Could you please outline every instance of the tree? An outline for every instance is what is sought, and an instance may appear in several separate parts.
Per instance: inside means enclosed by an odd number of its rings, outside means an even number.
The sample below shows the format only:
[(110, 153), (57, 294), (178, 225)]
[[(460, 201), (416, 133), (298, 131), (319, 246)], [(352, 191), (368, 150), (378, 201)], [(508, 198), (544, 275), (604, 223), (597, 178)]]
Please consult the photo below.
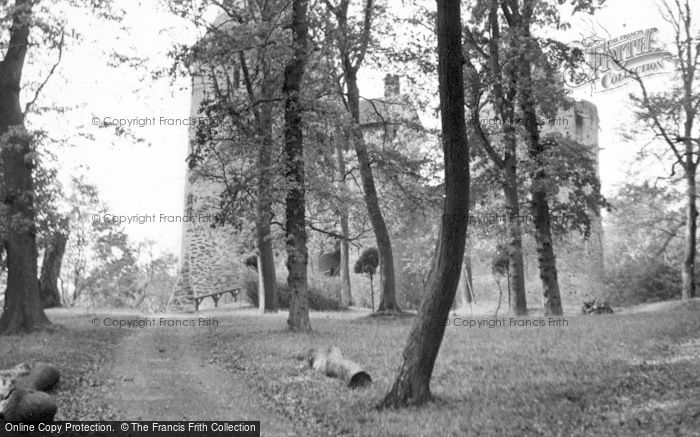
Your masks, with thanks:
[(461, 13), (460, 0), (437, 0), (438, 63), (442, 136), (445, 170), (445, 197), (440, 232), (429, 278), (428, 289), (411, 329), (396, 380), (381, 404), (383, 408), (396, 408), (422, 404), (431, 399), (430, 379), (444, 334), (445, 326), (459, 281), (461, 262), (464, 253), (469, 211), (469, 145), (466, 134), (463, 65)]
[(288, 281), (291, 296), (288, 323), (289, 330), (296, 332), (306, 332), (311, 330), (309, 315), (309, 301), (307, 283), (307, 268), (308, 258), (305, 213), (305, 175), (302, 121), (300, 103), (300, 91), (308, 57), (308, 47), (307, 0), (292, 0), (291, 22), (292, 38), (292, 56), (285, 67), (283, 91), (285, 98), (285, 139), (284, 152), (285, 174), (287, 179), (286, 210), (286, 238)]
[[(562, 308), (554, 249), (551, 216), (552, 203), (556, 200), (552, 197), (550, 170), (546, 157), (550, 149), (556, 142), (550, 141), (540, 133), (539, 112), (552, 119), (561, 107), (571, 103), (566, 101), (559, 66), (563, 63), (574, 65), (581, 62), (580, 54), (564, 44), (548, 37), (537, 38), (530, 30), (534, 25), (540, 28), (569, 26), (562, 22), (557, 5), (538, 0), (504, 0), (500, 5), (503, 18), (508, 27), (511, 47), (515, 49), (511, 57), (516, 60), (514, 77), (517, 94), (517, 106), (520, 112), (519, 123), (523, 126), (529, 161), (530, 211), (534, 218), (534, 235), (543, 290), (546, 315), (562, 315)], [(573, 12), (586, 11), (592, 14), (602, 4), (601, 0), (572, 0)]]
[[(480, 47), (474, 34), (476, 30), (467, 29), (466, 33), (471, 53), (480, 54), (479, 60), (484, 64), (483, 69), (488, 72), (492, 108), (502, 123), (503, 129), (502, 135), (504, 145), (502, 155), (498, 151), (489, 135), (484, 132), (481, 125), (481, 96), (485, 90), (476, 67), (470, 60), (466, 64), (467, 68), (469, 105), (471, 111), (470, 126), (493, 165), (498, 168), (505, 201), (505, 213), (507, 218), (508, 252), (509, 267), (507, 271), (513, 296), (511, 311), (517, 315), (527, 314), (522, 235), (519, 217), (520, 213), (519, 202), (517, 170), (517, 134), (514, 123), (516, 108), (518, 58), (512, 55), (518, 49), (507, 45), (503, 47), (498, 11), (498, 2), (494, 0), (490, 2), (489, 8), (475, 8), (476, 11), (483, 10), (487, 12), (487, 27), (490, 33), (487, 39), (487, 51)], [(505, 38), (512, 43), (514, 39)]]
[(376, 248), (372, 247), (364, 250), (356, 262), (354, 269), (355, 274), (364, 274), (368, 276), (370, 280), (371, 292), (371, 303), (372, 311), (375, 312), (374, 303), (373, 278), (379, 264), (379, 254)]
[(99, 199), (97, 188), (86, 181), (82, 175), (77, 177), (72, 177), (69, 194), (66, 200), (70, 209), (68, 215), (69, 222), (66, 228), (70, 229), (64, 260), (65, 267), (61, 270), (61, 282), (66, 285), (63, 291), (63, 300), (65, 304), (71, 306), (78, 302), (85, 288), (89, 267), (89, 261), (93, 259), (90, 252), (91, 243), (97, 239), (97, 233), (91, 217), (96, 211), (103, 212), (104, 208)]
[(12, 9), (12, 22), (8, 47), (0, 64), (0, 141), (4, 180), (4, 204), (10, 224), (6, 245), (8, 274), (4, 310), (0, 319), (0, 334), (11, 334), (39, 329), (51, 325), (42, 308), (37, 275), (36, 214), (33, 202), (34, 185), (32, 175), (34, 160), (32, 156), (32, 138), (25, 126), (25, 114), (21, 108), (19, 95), (22, 88), (22, 74), (29, 41), (29, 36), (31, 25), (33, 0), (16, 0)]
[[(39, 207), (37, 201), (37, 144), (41, 137), (41, 132), (27, 130), (26, 115), (37, 109), (37, 101), (45, 87), (61, 62), (66, 39), (79, 38), (79, 32), (65, 29), (67, 21), (63, 15), (53, 12), (64, 8), (35, 7), (37, 0), (2, 0), (0, 4), (0, 27), (4, 35), (6, 26), (10, 39), (1, 39), (0, 44), (5, 53), (0, 63), (0, 141), (4, 186), (2, 195), (6, 220), (5, 230), (9, 236), (6, 240), (8, 277), (4, 311), (0, 320), (0, 335), (39, 329), (51, 325), (42, 308), (37, 275), (37, 215)], [(89, 1), (71, 0), (61, 6), (88, 8), (104, 19), (120, 19), (110, 0)], [(33, 75), (29, 75), (29, 80), (22, 78), (25, 72), (25, 58), (30, 59)], [(32, 93), (22, 108), (20, 101), (20, 93)], [(42, 64), (47, 56), (56, 56), (56, 60), (48, 65)], [(29, 44), (35, 53), (33, 57), (26, 58)], [(38, 108), (38, 112), (56, 108)]]
[(628, 305), (652, 301), (680, 298), (682, 289), (682, 270), (685, 247), (683, 232), (686, 225), (684, 214), (684, 194), (665, 184), (652, 184), (645, 180), (639, 184), (627, 183), (619, 189), (611, 199), (612, 209), (606, 220), (605, 239), (607, 297), (612, 303)]
[[(535, 231), (535, 239), (538, 256), (538, 261), (543, 288), (545, 311), (545, 315), (563, 315), (557, 272), (551, 228), (550, 206), (547, 194), (547, 176), (544, 165), (539, 165), (530, 173), (531, 185), (531, 210), (534, 217)], [(532, 72), (533, 64), (528, 56), (523, 56), (519, 64), (518, 79), (519, 102), (523, 117), (523, 122), (528, 135), (526, 140), (530, 157), (534, 162), (538, 162), (545, 149), (540, 139), (538, 120), (536, 109), (537, 103), (536, 97), (533, 92), (534, 82), (532, 78)], [(504, 7), (504, 12), (506, 19), (512, 27), (518, 30), (524, 39), (527, 49), (534, 50), (533, 43), (530, 37), (530, 28), (535, 5), (535, 0), (523, 0), (523, 11), (519, 10), (518, 5)]]
[[(262, 282), (261, 310), (265, 311), (276, 312), (279, 306), (270, 221), (272, 216), (272, 198), (271, 187), (272, 182), (271, 172), (273, 141), (273, 98), (275, 93), (276, 81), (270, 64), (264, 55), (260, 57), (262, 75), (260, 89), (261, 110), (255, 110), (255, 118), (259, 137), (261, 142), (257, 157), (258, 177), (256, 229), (257, 233), (257, 243), (260, 271), (259, 277)], [(240, 59), (243, 69), (247, 92), (252, 103), (257, 101), (248, 71), (245, 56), (241, 51)], [(272, 19), (272, 2), (265, 2), (262, 7), (261, 15), (264, 26), (270, 27)]]
[[(273, 247), (275, 240), (271, 225), (275, 212), (273, 207), (280, 198), (273, 188), (279, 173), (277, 154), (280, 148), (278, 138), (281, 101), (280, 93), (283, 61), (288, 50), (285, 44), (275, 44), (279, 40), (284, 40), (284, 28), (279, 17), (286, 13), (286, 3), (277, 1), (225, 2), (214, 0), (172, 0), (168, 4), (172, 12), (188, 19), (198, 28), (204, 28), (207, 34), (194, 45), (178, 47), (170, 54), (175, 62), (170, 74), (174, 76), (181, 74), (192, 76), (204, 83), (204, 95), (198, 111), (206, 115), (206, 121), (198, 125), (189, 159), (191, 168), (199, 178), (212, 180), (220, 189), (216, 225), (229, 225), (236, 229), (242, 247), (255, 250), (260, 258), (259, 285), (261, 289), (259, 304), (261, 311), (274, 312), (278, 309), (278, 296)], [(203, 12), (211, 8), (220, 12), (213, 23), (206, 19)], [(242, 231), (245, 226), (255, 229), (249, 236)]]
[(653, 132), (655, 137), (663, 140), (667, 149), (665, 155), (670, 154), (673, 162), (671, 177), (675, 176), (676, 165), (681, 168), (686, 188), (686, 202), (685, 255), (682, 274), (682, 299), (689, 299), (696, 296), (695, 265), (697, 250), (697, 171), (700, 160), (700, 135), (697, 128), (696, 121), (700, 99), (696, 75), (700, 59), (700, 48), (697, 44), (697, 31), (693, 24), (690, 2), (677, 0), (672, 8), (666, 0), (661, 2), (661, 10), (663, 19), (670, 24), (673, 30), (675, 55), (674, 60), (677, 77), (664, 92), (653, 93), (648, 90), (645, 81), (639, 73), (625, 66), (622, 60), (616, 59), (612, 53), (602, 53), (598, 55), (612, 58), (614, 63), (637, 82), (642, 95), (629, 95), (637, 109), (635, 116)]
[(352, 120), (351, 134), (358, 161), (364, 197), (369, 217), (374, 231), (379, 253), (381, 298), (379, 308), (379, 312), (400, 312), (396, 298), (394, 262), (390, 236), (379, 202), (368, 148), (360, 124), (360, 95), (357, 78), (358, 72), (365, 58), (370, 41), (375, 6), (372, 0), (366, 0), (361, 31), (355, 35), (348, 19), (348, 11), (350, 4), (350, 0), (341, 0), (337, 5), (333, 5), (330, 1), (326, 1), (326, 5), (335, 18), (338, 27), (335, 37), (337, 49), (346, 88), (347, 107)]

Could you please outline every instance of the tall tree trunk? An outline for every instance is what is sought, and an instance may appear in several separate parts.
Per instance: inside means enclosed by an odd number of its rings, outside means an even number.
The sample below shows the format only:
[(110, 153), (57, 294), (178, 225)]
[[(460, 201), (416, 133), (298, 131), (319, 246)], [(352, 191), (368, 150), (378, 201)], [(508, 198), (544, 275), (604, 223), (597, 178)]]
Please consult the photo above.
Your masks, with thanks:
[(274, 95), (275, 82), (267, 62), (263, 60), (263, 77), (261, 95), (264, 103), (259, 114), (259, 124), (261, 140), (257, 163), (258, 169), (257, 229), (257, 244), (259, 256), (259, 267), (263, 282), (264, 304), (261, 308), (266, 312), (277, 312), (279, 305), (271, 230), (272, 206), (271, 179), (272, 174), (273, 123), (272, 114), (273, 106), (270, 102)]
[(339, 38), (338, 43), (343, 73), (347, 89), (347, 101), (353, 123), (352, 132), (354, 147), (356, 152), (363, 190), (363, 194), (369, 217), (375, 236), (379, 255), (380, 281), (380, 297), (379, 312), (393, 313), (401, 311), (396, 298), (395, 274), (391, 241), (378, 199), (367, 146), (360, 125), (360, 95), (357, 80), (357, 73), (363, 61), (370, 39), (373, 10), (373, 0), (367, 0), (365, 5), (363, 30), (356, 47), (351, 47), (349, 43), (351, 39), (349, 34), (348, 15), (349, 1), (343, 0), (332, 11), (335, 15), (342, 34)]
[(307, 0), (292, 0), (292, 19), (291, 26), (293, 37), (293, 55), (285, 67), (283, 90), (285, 94), (285, 147), (284, 151), (285, 173), (288, 185), (286, 199), (286, 238), (288, 281), (291, 295), (290, 299), (288, 325), (289, 329), (295, 332), (306, 332), (311, 330), (309, 315), (309, 301), (307, 285), (307, 273), (308, 253), (306, 244), (307, 240), (305, 218), (305, 180), (304, 157), (302, 123), (300, 103), (300, 91), (307, 60), (307, 35), (308, 31), (307, 16)]
[[(545, 315), (559, 315), (563, 314), (551, 228), (550, 206), (547, 197), (547, 176), (541, 159), (544, 152), (544, 148), (541, 142), (534, 98), (532, 90), (531, 64), (524, 55), (520, 61), (519, 75), (520, 107), (523, 114), (523, 121), (528, 134), (527, 138), (529, 154), (535, 165), (535, 169), (531, 174), (531, 207), (535, 223), (535, 236), (540, 274), (543, 286), (543, 292), (545, 311)], [(530, 23), (534, 2), (526, 0), (523, 13), (519, 20), (521, 34), (524, 39), (530, 39)]]
[[(489, 24), (491, 31), (491, 38), (489, 42), (491, 53), (490, 64), (494, 77), (493, 85), (496, 109), (504, 124), (504, 135), (505, 149), (501, 166), (507, 223), (509, 269), (508, 267), (509, 300), (510, 310), (517, 315), (523, 315), (527, 314), (526, 294), (521, 230), (519, 218), (519, 203), (517, 173), (517, 137), (513, 123), (517, 85), (517, 68), (507, 67), (505, 76), (501, 67), (500, 50), (501, 37), (498, 15), (498, 2), (491, 2), (489, 16)], [(478, 88), (474, 93), (481, 93)]]
[[(273, 101), (277, 84), (265, 54), (260, 57), (260, 69), (262, 73), (262, 79), (260, 89), (260, 102), (256, 96), (254, 81), (249, 72), (245, 54), (242, 50), (239, 54), (239, 65), (242, 69), (244, 81), (251, 105), (260, 108), (253, 111), (259, 145), (256, 167), (258, 172), (257, 189), (256, 222), (256, 242), (258, 251), (259, 295), (259, 310), (263, 312), (277, 312), (279, 305), (271, 231), (272, 203), (271, 183), (272, 177), (272, 151), (274, 146), (273, 133), (273, 114), (274, 106)], [(264, 23), (269, 25), (272, 13), (270, 2), (263, 4), (261, 15)]]
[(32, 1), (27, 0), (16, 0), (9, 42), (4, 58), (0, 63), (0, 143), (5, 186), (4, 203), (11, 227), (7, 239), (7, 264), (8, 271), (4, 310), (0, 319), (0, 334), (11, 334), (39, 329), (51, 324), (43, 311), (37, 274), (37, 255), (33, 175), (34, 160), (31, 156), (32, 152), (31, 141), (24, 125), (24, 116), (19, 99), (22, 72), (28, 45)]
[[(347, 206), (341, 205), (338, 209), (338, 214), (340, 218), (341, 234), (343, 238), (340, 242), (340, 268), (341, 290), (341, 305), (344, 307), (354, 305), (351, 289), (349, 259), (349, 244), (348, 240), (349, 234), (349, 220)], [(343, 143), (339, 137), (337, 131), (334, 140), (337, 165), (337, 181), (338, 189), (341, 190), (345, 187), (345, 173), (346, 169), (343, 148)]]
[(392, 248), (389, 233), (379, 203), (367, 148), (360, 126), (359, 91), (357, 84), (356, 71), (346, 69), (345, 75), (348, 92), (347, 98), (353, 120), (353, 133), (354, 145), (358, 161), (364, 196), (369, 218), (374, 231), (379, 257), (380, 279), (380, 297), (379, 312), (401, 312), (396, 298), (395, 283), (395, 274)]
[[(686, 245), (686, 256), (682, 279), (682, 299), (686, 300), (695, 297), (695, 269), (697, 225), (697, 218), (698, 214), (696, 201), (696, 169), (694, 164), (691, 162), (686, 165), (687, 203), (687, 208)], [(692, 149), (688, 153), (688, 160), (692, 162)]]
[(503, 188), (505, 197), (506, 223), (508, 236), (509, 282), (512, 291), (511, 310), (515, 315), (527, 315), (527, 309), (524, 269), (522, 238), (520, 224), (517, 182), (515, 158), (515, 154), (513, 153), (504, 161), (505, 167), (503, 172), (504, 180)]
[[(676, 36), (685, 48), (684, 52), (685, 57), (679, 55), (683, 82), (683, 109), (685, 114), (684, 127), (684, 135), (685, 161), (684, 166), (687, 189), (687, 199), (686, 256), (682, 278), (682, 299), (686, 300), (695, 297), (696, 293), (695, 274), (695, 262), (697, 250), (697, 212), (696, 185), (697, 166), (700, 161), (695, 149), (700, 143), (694, 144), (692, 138), (694, 124), (697, 114), (697, 106), (694, 93), (696, 89), (694, 82), (697, 71), (697, 58), (700, 53), (700, 46), (695, 45), (695, 57), (692, 56), (693, 46), (697, 42), (692, 38), (690, 9), (688, 0), (682, 5), (676, 1), (680, 16), (684, 16), (683, 25), (685, 32), (685, 38), (680, 38), (681, 26), (678, 27)], [(684, 8), (685, 13), (681, 12)]]
[(68, 238), (65, 233), (59, 232), (54, 235), (45, 248), (39, 281), (40, 293), (44, 308), (49, 308), (61, 306), (61, 296), (58, 285), (58, 281), (60, 274), (61, 266)]
[(469, 208), (469, 147), (466, 135), (462, 65), (463, 61), (460, 0), (438, 0), (437, 23), (441, 120), (442, 124), (446, 195), (439, 238), (431, 270), (429, 288), (412, 327), (396, 380), (382, 403), (383, 407), (395, 408), (422, 404), (431, 399), (430, 379), (443, 337), (450, 307), (453, 302), (459, 280), (461, 263), (454, 260), (462, 260), (464, 254)]

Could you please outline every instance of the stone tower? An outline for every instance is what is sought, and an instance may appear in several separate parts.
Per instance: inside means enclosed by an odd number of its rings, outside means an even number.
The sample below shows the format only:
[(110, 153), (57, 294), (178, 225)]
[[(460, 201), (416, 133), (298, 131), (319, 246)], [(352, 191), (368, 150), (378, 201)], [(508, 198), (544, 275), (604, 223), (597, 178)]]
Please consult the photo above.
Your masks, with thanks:
[[(562, 237), (556, 237), (554, 242), (559, 284), (563, 302), (570, 305), (578, 304), (584, 297), (597, 295), (602, 290), (604, 269), (603, 237), (602, 220), (600, 216), (593, 214), (590, 235), (586, 240), (575, 230)], [(596, 172), (598, 174), (599, 145), (598, 141), (599, 121), (596, 105), (586, 101), (574, 101), (570, 108), (560, 110), (554, 123), (543, 128), (543, 134), (556, 132), (579, 143), (590, 151), (595, 160)], [(536, 252), (534, 250), (534, 241), (528, 246), (533, 249), (526, 254), (528, 290), (541, 290)], [(535, 299), (532, 303), (539, 303), (540, 299)], [(559, 197), (567, 195), (561, 192)]]
[[(232, 228), (226, 225), (213, 227), (221, 185), (202, 176), (197, 169), (192, 169), (188, 166), (186, 171), (184, 200), (185, 208), (183, 219), (180, 259), (178, 278), (170, 300), (169, 305), (189, 305), (192, 296), (227, 290), (239, 284), (243, 267), (236, 251), (237, 245), (233, 238), (236, 234)], [(192, 119), (200, 118), (199, 110), (201, 102), (206, 98), (207, 89), (211, 89), (204, 76), (194, 75), (192, 81), (191, 115)], [(195, 129), (193, 125), (190, 129), (190, 146), (187, 154), (192, 151)]]
[[(563, 305), (579, 305), (586, 297), (599, 295), (603, 287), (604, 264), (602, 220), (600, 215), (590, 214), (592, 219), (590, 235), (586, 240), (578, 231), (572, 231), (562, 236), (554, 236), (554, 246), (560, 291)], [(598, 173), (599, 145), (598, 141), (599, 121), (596, 106), (586, 101), (572, 101), (570, 107), (559, 111), (555, 119), (549, 120), (541, 127), (541, 134), (557, 133), (580, 144), (592, 153)], [(533, 219), (525, 198), (520, 200), (522, 204), (520, 213), (523, 218), (523, 238), (523, 253), (528, 307), (536, 307), (541, 305), (543, 296), (535, 242), (530, 230), (533, 226)], [(472, 257), (473, 283), (476, 294), (493, 298), (491, 291), (497, 286), (491, 271), (491, 254), (473, 252)], [(562, 188), (558, 199), (564, 201), (568, 190)], [(504, 287), (504, 297), (507, 292)], [(553, 216), (552, 221), (558, 219)]]

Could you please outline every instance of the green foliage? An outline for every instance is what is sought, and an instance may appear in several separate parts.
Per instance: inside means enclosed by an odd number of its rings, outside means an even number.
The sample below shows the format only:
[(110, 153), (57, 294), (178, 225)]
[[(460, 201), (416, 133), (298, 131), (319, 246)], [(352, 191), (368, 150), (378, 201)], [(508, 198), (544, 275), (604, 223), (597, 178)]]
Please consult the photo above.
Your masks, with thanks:
[(492, 274), (497, 277), (503, 277), (508, 275), (509, 267), (509, 254), (507, 245), (502, 243), (497, 245), (496, 253), (492, 259)]
[(361, 254), (356, 263), (354, 267), (354, 272), (357, 274), (364, 274), (370, 277), (374, 276), (378, 267), (379, 263), (379, 255), (378, 251), (375, 247), (371, 247), (364, 250)]
[(607, 298), (614, 304), (632, 304), (670, 299), (680, 296), (681, 284), (680, 268), (683, 258), (683, 239), (684, 219), (682, 211), (681, 194), (662, 186), (652, 186), (647, 181), (639, 185), (625, 184), (611, 200), (612, 208), (611, 213), (606, 221), (605, 239)]
[[(135, 243), (128, 236), (120, 224), (103, 218), (107, 208), (101, 203), (96, 187), (88, 182), (81, 176), (72, 178), (70, 190), (65, 202), (67, 225), (70, 232), (61, 270), (60, 283), (63, 300), (69, 305), (97, 304), (112, 307), (136, 307), (147, 306), (153, 309), (163, 309), (175, 280), (177, 258), (169, 253), (156, 253), (152, 242)], [(96, 221), (95, 216), (101, 219)]]
[(628, 258), (616, 263), (608, 269), (606, 283), (607, 297), (613, 304), (622, 305), (628, 305), (661, 301), (680, 298), (681, 294), (681, 269), (676, 265), (670, 265), (658, 260), (646, 260), (642, 262), (632, 260)]
[[(324, 287), (323, 284), (314, 284), (310, 282), (308, 288), (310, 309), (316, 311), (342, 311), (346, 309), (342, 305), (339, 298), (340, 295), (338, 290), (331, 287)], [(277, 288), (279, 295), (279, 301), (280, 309), (289, 309), (290, 295), (290, 291), (287, 283), (277, 281)], [(254, 280), (248, 280), (244, 282), (246, 294), (252, 305), (258, 307), (258, 282)]]
[[(597, 163), (594, 155), (597, 151), (569, 139), (558, 133), (544, 136), (541, 141), (544, 147), (544, 151), (538, 158), (540, 165), (544, 165), (547, 177), (545, 181), (549, 194), (551, 215), (556, 218), (551, 224), (553, 233), (558, 236), (570, 231), (579, 231), (586, 239), (590, 234), (591, 228), (594, 218), (599, 215), (601, 209), (610, 209), (610, 204), (600, 193), (600, 182), (597, 172)], [(530, 170), (532, 166), (531, 162), (526, 162), (523, 169)], [(563, 201), (558, 194), (564, 194)]]

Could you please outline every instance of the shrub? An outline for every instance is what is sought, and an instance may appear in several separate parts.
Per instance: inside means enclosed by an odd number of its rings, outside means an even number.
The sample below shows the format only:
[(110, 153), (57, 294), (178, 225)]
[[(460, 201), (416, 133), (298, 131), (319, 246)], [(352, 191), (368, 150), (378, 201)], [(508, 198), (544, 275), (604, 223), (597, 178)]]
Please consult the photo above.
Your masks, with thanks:
[(628, 262), (609, 271), (607, 279), (608, 299), (614, 304), (622, 304), (629, 305), (654, 302), (673, 299), (680, 297), (681, 291), (681, 273), (679, 268), (662, 262), (658, 259), (645, 262)]
[[(317, 280), (310, 280), (308, 289), (309, 295), (309, 305), (311, 310), (316, 311), (339, 311), (344, 309), (341, 304), (337, 290), (332, 288), (322, 286), (326, 281)], [(289, 309), (290, 297), (290, 291), (287, 283), (281, 282), (277, 282), (278, 294), (280, 309)], [(258, 306), (258, 285), (257, 281), (251, 280), (247, 280), (244, 285), (248, 298), (253, 306)]]
[(373, 277), (377, 270), (379, 263), (379, 256), (377, 248), (371, 247), (364, 250), (356, 262), (354, 269), (355, 274), (363, 274), (368, 276), (370, 281), (370, 289), (371, 293), (370, 298), (372, 310), (374, 313), (374, 302)]

